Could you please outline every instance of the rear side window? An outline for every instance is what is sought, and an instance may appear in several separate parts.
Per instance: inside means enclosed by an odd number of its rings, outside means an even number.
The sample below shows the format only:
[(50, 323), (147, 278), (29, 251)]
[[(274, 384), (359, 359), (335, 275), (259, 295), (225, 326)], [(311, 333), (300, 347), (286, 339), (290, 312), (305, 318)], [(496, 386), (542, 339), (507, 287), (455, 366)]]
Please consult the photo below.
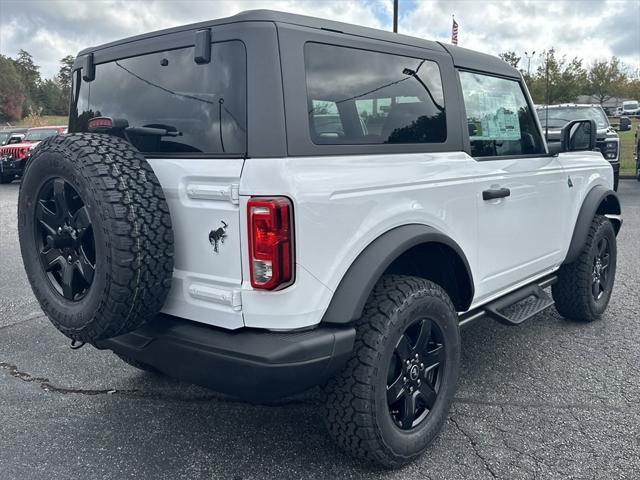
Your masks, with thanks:
[(523, 155), (545, 154), (544, 146), (534, 118), (535, 113), (530, 109), (520, 85), (517, 81), (469, 72), (459, 72), (465, 106), (471, 147), (471, 155), (475, 157)]
[[(166, 130), (170, 134), (165, 136), (128, 132), (128, 139), (141, 151), (148, 154), (246, 154), (246, 56), (244, 44), (238, 40), (212, 44), (210, 64), (195, 64), (193, 47), (149, 54), (96, 65), (96, 72), (94, 81), (77, 83), (75, 107), (71, 114), (70, 132), (87, 131), (89, 118), (103, 116), (126, 120), (130, 127), (148, 127)], [(81, 82), (78, 74), (75, 82)]]
[(317, 144), (385, 144), (412, 143), (443, 143), (446, 139), (446, 123), (442, 82), (438, 64), (428, 60), (309, 42), (305, 46), (305, 62), (310, 134), (313, 142)]

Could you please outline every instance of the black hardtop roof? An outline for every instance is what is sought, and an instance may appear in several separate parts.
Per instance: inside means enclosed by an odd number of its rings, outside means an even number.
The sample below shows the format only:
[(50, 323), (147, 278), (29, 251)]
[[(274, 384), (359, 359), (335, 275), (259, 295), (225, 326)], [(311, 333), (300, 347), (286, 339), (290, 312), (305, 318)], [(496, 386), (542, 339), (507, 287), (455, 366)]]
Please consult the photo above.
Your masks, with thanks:
[(460, 67), (491, 72), (502, 75), (514, 77), (520, 77), (519, 71), (497, 57), (450, 45), (387, 31), (319, 18), (271, 10), (248, 10), (229, 17), (185, 25), (134, 36), (82, 50), (78, 56), (115, 46), (137, 41), (174, 33), (211, 27), (225, 24), (245, 22), (269, 22), (285, 24), (291, 24), (305, 27), (335, 31), (336, 35), (345, 34), (378, 40), (449, 53), (452, 57), (455, 65)]
[(441, 45), (435, 42), (372, 28), (308, 16), (277, 11), (260, 9), (244, 11), (232, 16), (170, 28), (130, 37), (94, 47), (82, 50), (79, 55), (130, 42), (183, 31), (187, 31), (233, 23), (248, 22), (264, 22), (283, 23), (333, 31), (341, 33), (393, 42), (435, 50), (444, 51)]

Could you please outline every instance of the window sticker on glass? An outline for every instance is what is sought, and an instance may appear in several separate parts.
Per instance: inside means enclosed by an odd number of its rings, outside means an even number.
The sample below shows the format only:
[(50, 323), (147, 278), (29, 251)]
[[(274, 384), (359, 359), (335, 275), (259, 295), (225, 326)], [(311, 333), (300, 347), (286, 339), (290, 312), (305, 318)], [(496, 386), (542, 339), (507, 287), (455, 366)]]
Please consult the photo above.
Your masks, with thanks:
[(468, 72), (459, 72), (465, 106), (471, 151), (472, 157), (528, 155), (544, 153), (544, 148), (540, 133), (537, 127), (533, 111), (530, 109), (519, 83), (513, 80)]
[(473, 135), (474, 139), (485, 140), (493, 139), (498, 140), (519, 140), (521, 135), (518, 118), (516, 100), (512, 94), (494, 94), (486, 92), (480, 92), (478, 95), (479, 105), (482, 112), (480, 119), (480, 123), (477, 135)]

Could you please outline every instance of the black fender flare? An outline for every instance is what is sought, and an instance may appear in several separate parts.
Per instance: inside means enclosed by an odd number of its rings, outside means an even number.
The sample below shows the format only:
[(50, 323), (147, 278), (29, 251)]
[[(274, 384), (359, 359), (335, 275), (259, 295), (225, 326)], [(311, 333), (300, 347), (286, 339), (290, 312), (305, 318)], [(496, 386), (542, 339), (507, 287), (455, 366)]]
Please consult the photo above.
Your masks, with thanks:
[(418, 245), (428, 243), (439, 243), (451, 248), (460, 258), (466, 269), (469, 295), (465, 302), (466, 310), (472, 301), (474, 294), (474, 288), (473, 279), (468, 261), (460, 246), (452, 239), (435, 228), (420, 224), (410, 224), (394, 228), (381, 235), (368, 245), (353, 262), (342, 278), (323, 317), (321, 322), (343, 324), (349, 323), (360, 318), (366, 302), (375, 285), (388, 267), (405, 252)]
[(586, 242), (589, 229), (593, 219), (598, 214), (604, 214), (612, 221), (616, 235), (619, 232), (622, 222), (620, 201), (616, 193), (612, 190), (602, 185), (597, 185), (590, 190), (583, 201), (574, 229), (570, 245), (565, 259), (563, 263), (568, 264), (576, 260)]

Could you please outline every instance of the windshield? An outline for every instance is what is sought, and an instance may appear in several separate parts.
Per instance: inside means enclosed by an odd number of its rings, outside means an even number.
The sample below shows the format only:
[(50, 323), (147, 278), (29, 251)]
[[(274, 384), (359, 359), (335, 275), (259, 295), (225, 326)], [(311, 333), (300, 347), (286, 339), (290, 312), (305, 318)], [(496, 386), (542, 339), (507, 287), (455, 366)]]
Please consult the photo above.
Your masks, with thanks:
[[(561, 128), (569, 122), (575, 120), (579, 120), (586, 119), (595, 121), (597, 128), (601, 129), (609, 126), (608, 119), (600, 107), (553, 107), (548, 109), (548, 128)], [(546, 127), (547, 114), (545, 107), (537, 110), (542, 127)]]
[(10, 136), (10, 133), (8, 132), (0, 132), (0, 145), (5, 145)]
[(624, 111), (625, 110), (633, 110), (637, 109), (639, 104), (638, 102), (632, 102), (624, 102), (622, 107)]
[(57, 134), (57, 129), (39, 129), (37, 130), (32, 130), (28, 131), (23, 141), (40, 141), (44, 139)]

